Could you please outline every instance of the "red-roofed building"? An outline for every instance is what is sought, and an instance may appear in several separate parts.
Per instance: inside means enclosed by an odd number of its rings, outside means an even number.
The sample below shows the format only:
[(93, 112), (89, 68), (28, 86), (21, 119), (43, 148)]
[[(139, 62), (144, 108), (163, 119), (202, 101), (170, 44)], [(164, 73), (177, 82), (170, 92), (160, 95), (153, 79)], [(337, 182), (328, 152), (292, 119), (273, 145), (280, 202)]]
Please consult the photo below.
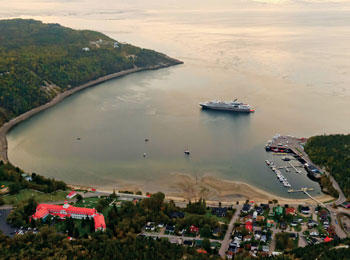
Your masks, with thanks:
[(198, 233), (199, 232), (199, 228), (193, 225), (191, 226), (190, 227), (190, 232), (193, 233)]
[(95, 231), (100, 230), (104, 231), (106, 228), (105, 220), (103, 215), (98, 213), (96, 209), (86, 208), (75, 207), (70, 205), (65, 201), (64, 205), (41, 204), (37, 205), (36, 212), (32, 216), (33, 220), (41, 219), (45, 219), (49, 215), (57, 216), (62, 219), (64, 219), (67, 217), (71, 217), (77, 219), (82, 219), (86, 217), (90, 218), (94, 218), (95, 224)]
[(324, 240), (324, 242), (329, 242), (333, 240), (333, 239), (327, 236)]
[(245, 228), (251, 232), (253, 229), (253, 223), (251, 221), (247, 221), (245, 225)]
[(67, 199), (71, 199), (78, 194), (77, 193), (76, 191), (71, 191), (66, 197)]
[(197, 249), (197, 251), (198, 253), (207, 254), (207, 251), (203, 249)]
[(106, 227), (104, 216), (101, 214), (99, 213), (94, 216), (95, 230), (96, 231), (100, 230), (103, 231), (107, 228)]
[(295, 215), (296, 212), (295, 209), (296, 208), (290, 207), (286, 209), (286, 215), (291, 214), (291, 215)]

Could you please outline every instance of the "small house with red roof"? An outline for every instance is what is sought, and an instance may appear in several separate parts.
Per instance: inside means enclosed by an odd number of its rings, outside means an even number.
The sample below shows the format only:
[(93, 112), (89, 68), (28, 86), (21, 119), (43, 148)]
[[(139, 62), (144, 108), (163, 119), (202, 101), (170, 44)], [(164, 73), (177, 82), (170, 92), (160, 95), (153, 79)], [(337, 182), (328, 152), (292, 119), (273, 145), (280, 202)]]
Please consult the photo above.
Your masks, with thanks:
[(71, 199), (77, 195), (77, 192), (73, 190), (73, 191), (70, 192), (66, 197), (67, 199)]
[(295, 215), (296, 213), (296, 211), (294, 207), (288, 207), (290, 208), (286, 208), (286, 215), (290, 214), (291, 215)]
[(190, 232), (193, 233), (198, 233), (199, 232), (199, 228), (193, 225), (191, 226), (190, 227)]
[(249, 221), (247, 221), (245, 225), (245, 228), (251, 232), (253, 231), (253, 222)]
[(328, 236), (324, 239), (324, 242), (331, 242), (333, 239)]

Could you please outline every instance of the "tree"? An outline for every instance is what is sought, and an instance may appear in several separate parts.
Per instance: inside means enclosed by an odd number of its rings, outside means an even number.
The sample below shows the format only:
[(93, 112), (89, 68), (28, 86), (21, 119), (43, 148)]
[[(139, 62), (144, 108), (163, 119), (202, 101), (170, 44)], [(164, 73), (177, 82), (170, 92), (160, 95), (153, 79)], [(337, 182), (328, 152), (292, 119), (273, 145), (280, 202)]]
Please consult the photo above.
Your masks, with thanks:
[(76, 197), (76, 201), (79, 202), (83, 200), (83, 198), (81, 194), (78, 194)]
[(202, 240), (202, 245), (203, 249), (204, 249), (208, 252), (212, 251), (211, 250), (211, 244), (209, 239), (206, 238)]
[(4, 205), (5, 203), (5, 202), (1, 196), (0, 198), (0, 206)]
[(211, 227), (207, 224), (206, 223), (203, 227), (203, 228), (200, 229), (200, 233), (201, 237), (210, 238), (212, 234)]

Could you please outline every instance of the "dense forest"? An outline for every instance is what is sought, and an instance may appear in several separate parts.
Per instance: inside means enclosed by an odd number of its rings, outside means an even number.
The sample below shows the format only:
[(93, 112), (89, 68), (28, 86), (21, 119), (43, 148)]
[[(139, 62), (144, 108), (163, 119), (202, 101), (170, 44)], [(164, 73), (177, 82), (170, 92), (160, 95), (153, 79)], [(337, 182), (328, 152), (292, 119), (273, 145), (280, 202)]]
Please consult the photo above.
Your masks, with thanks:
[(57, 233), (54, 228), (44, 227), (39, 233), (35, 235), (31, 233), (16, 237), (11, 239), (0, 234), (0, 259), (26, 259), (30, 260), (55, 259), (108, 259), (129, 260), (133, 259), (144, 260), (156, 259), (161, 260), (168, 260), (183, 259), (194, 260), (221, 259), (218, 257), (212, 257), (202, 254), (198, 254), (194, 248), (186, 248), (178, 245), (172, 244), (166, 240), (139, 237), (131, 238), (126, 241), (123, 241), (111, 238), (106, 234), (100, 233), (93, 234), (88, 238), (68, 240), (66, 235)]
[(15, 19), (11, 20), (0, 20), (0, 126), (11, 118), (47, 102), (60, 92), (106, 75), (135, 67), (149, 67), (159, 65), (172, 65), (178, 62), (162, 54), (151, 50), (139, 48), (128, 44), (122, 44), (101, 33), (87, 30), (74, 30), (55, 24), (45, 24), (39, 21), (33, 20)]
[(314, 163), (323, 167), (332, 175), (340, 186), (344, 193), (346, 197), (350, 198), (350, 135), (325, 135), (319, 136), (311, 137), (308, 141), (305, 147), (305, 151), (307, 152), (311, 159)]
[[(9, 183), (9, 193), (14, 194), (18, 193), (21, 189), (31, 189), (47, 193), (53, 192), (59, 190), (66, 190), (67, 186), (63, 181), (59, 181), (41, 176), (34, 173), (30, 175), (25, 173), (19, 168), (14, 166), (9, 163), (5, 164), (0, 160), (0, 181), (4, 181)], [(27, 179), (23, 176), (27, 176), (31, 178), (31, 181), (25, 180)]]

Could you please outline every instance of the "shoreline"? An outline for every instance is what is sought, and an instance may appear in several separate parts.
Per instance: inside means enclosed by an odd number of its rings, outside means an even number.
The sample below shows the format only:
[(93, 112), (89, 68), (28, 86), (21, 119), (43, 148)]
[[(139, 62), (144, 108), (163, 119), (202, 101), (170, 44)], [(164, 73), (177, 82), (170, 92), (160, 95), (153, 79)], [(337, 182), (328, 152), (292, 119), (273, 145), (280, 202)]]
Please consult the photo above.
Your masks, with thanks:
[(179, 60), (165, 56), (173, 63), (162, 63), (154, 66), (142, 67), (135, 67), (131, 69), (125, 70), (104, 76), (94, 80), (88, 82), (73, 88), (65, 91), (58, 94), (50, 101), (38, 107), (36, 107), (12, 119), (1, 126), (0, 131), (0, 161), (3, 161), (5, 164), (10, 162), (8, 158), (8, 150), (7, 135), (10, 130), (17, 125), (34, 115), (49, 108), (54, 106), (62, 101), (66, 98), (84, 89), (95, 86), (104, 82), (124, 76), (130, 74), (143, 71), (151, 70), (155, 70), (172, 66), (183, 64), (183, 62)]
[[(302, 204), (315, 205), (319, 203), (309, 198), (288, 198), (268, 192), (244, 182), (240, 182), (222, 179), (210, 176), (204, 176), (199, 179), (195, 179), (191, 176), (184, 174), (177, 174), (172, 176), (173, 181), (171, 187), (174, 188), (172, 191), (168, 190), (164, 183), (160, 182), (158, 187), (164, 187), (164, 189), (159, 191), (165, 194), (166, 199), (174, 201), (181, 204), (186, 203), (190, 200), (193, 202), (202, 198), (206, 200), (209, 205), (216, 205), (216, 207), (220, 201), (223, 205), (234, 205), (237, 201), (241, 204), (248, 200), (255, 203), (267, 203), (275, 199), (279, 202), (276, 204)], [(125, 184), (108, 187), (106, 186), (98, 186), (94, 187), (87, 185), (67, 184), (70, 188), (78, 190), (84, 190), (91, 191), (92, 188), (95, 188), (97, 193), (111, 194), (114, 189), (117, 193), (122, 190), (127, 190), (135, 193), (140, 190), (144, 196), (148, 190), (142, 184), (136, 185), (125, 183)], [(322, 194), (313, 197), (322, 202), (328, 202), (334, 198), (326, 194)], [(184, 187), (184, 183), (186, 183), (187, 187)]]

